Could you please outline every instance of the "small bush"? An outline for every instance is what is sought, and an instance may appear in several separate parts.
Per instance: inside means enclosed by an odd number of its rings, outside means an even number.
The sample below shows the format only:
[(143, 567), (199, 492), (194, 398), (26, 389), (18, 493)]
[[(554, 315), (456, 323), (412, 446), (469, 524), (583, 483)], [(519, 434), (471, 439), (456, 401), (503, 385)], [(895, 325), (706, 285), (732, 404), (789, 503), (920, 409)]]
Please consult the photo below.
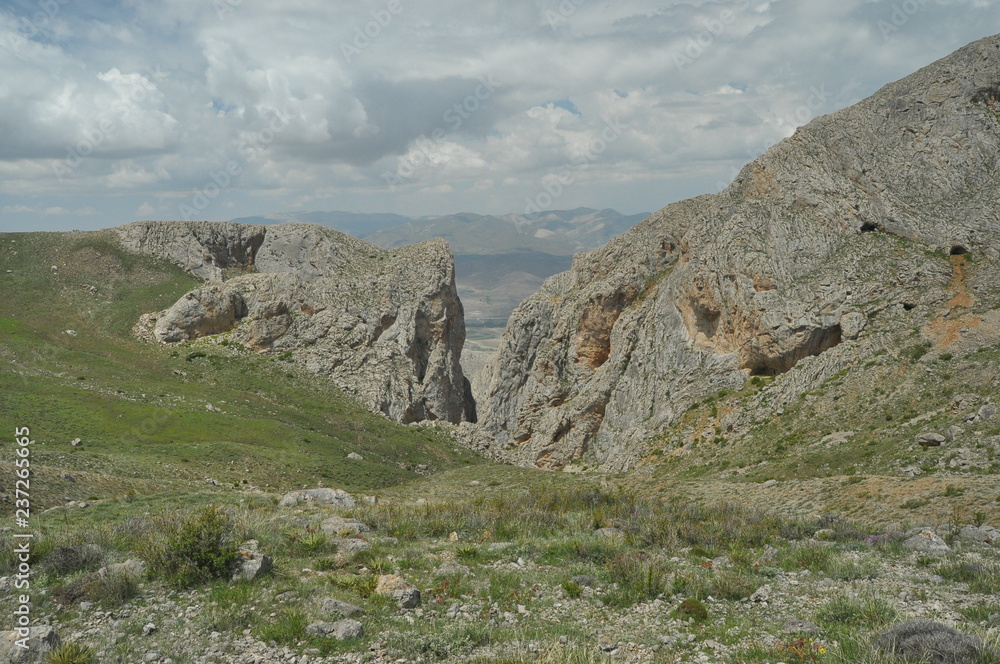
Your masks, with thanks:
[(702, 622), (708, 619), (709, 613), (705, 605), (699, 600), (695, 598), (687, 598), (680, 603), (675, 612), (678, 617), (686, 619), (693, 619), (697, 622)]
[(894, 608), (884, 600), (875, 597), (861, 599), (841, 594), (835, 596), (818, 610), (816, 616), (819, 622), (829, 625), (854, 626), (866, 625), (872, 627), (882, 626), (892, 621), (897, 616)]
[(45, 660), (45, 664), (92, 664), (95, 660), (95, 654), (93, 650), (86, 646), (75, 643), (66, 643), (51, 651)]
[(944, 497), (957, 497), (961, 496), (965, 494), (965, 489), (963, 488), (952, 485), (947, 485), (944, 493)]
[(185, 358), (187, 362), (192, 362), (197, 359), (208, 357), (207, 353), (200, 351), (195, 351), (188, 354)]
[(572, 598), (577, 598), (581, 596), (583, 591), (580, 585), (572, 581), (564, 581), (561, 585), (567, 597)]
[(159, 538), (150, 545), (145, 553), (150, 568), (157, 571), (168, 583), (176, 587), (187, 587), (210, 580), (229, 576), (238, 556), (238, 545), (233, 522), (224, 510), (216, 506), (210, 506), (182, 518), (166, 516), (157, 519), (160, 530)]
[(84, 544), (75, 546), (61, 546), (54, 549), (45, 558), (41, 566), (45, 570), (60, 575), (68, 575), (83, 571), (90, 571), (95, 570), (103, 564), (105, 557), (104, 551), (100, 547), (90, 544)]
[(264, 642), (273, 642), (279, 645), (294, 645), (307, 638), (306, 628), (309, 623), (309, 619), (305, 612), (297, 611), (284, 611), (276, 617), (274, 622), (264, 623), (255, 630), (257, 637)]

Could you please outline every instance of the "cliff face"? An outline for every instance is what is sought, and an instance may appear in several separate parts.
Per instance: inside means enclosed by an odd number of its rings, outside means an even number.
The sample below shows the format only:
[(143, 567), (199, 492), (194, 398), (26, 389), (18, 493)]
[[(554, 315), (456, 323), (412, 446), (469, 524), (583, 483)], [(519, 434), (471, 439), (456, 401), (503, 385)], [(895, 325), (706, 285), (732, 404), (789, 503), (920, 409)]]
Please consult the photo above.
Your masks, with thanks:
[(187, 222), (139, 222), (115, 229), (122, 245), (131, 251), (166, 258), (207, 281), (204, 286), (185, 295), (167, 311), (146, 315), (137, 327), (139, 334), (163, 343), (177, 343), (226, 332), (230, 339), (258, 352), (283, 354), (317, 374), (324, 374), (371, 409), (403, 423), (425, 420), (475, 421), (475, 406), (459, 361), (465, 338), (464, 313), (454, 285), (454, 258), (444, 241), (432, 241), (390, 252), (329, 229), (311, 225), (254, 226), (231, 223)]
[(795, 398), (858, 359), (891, 342), (894, 335), (961, 308), (951, 289), (964, 263), (946, 258), (971, 253), (981, 260), (969, 288), (995, 288), (1000, 232), (1000, 36), (978, 42), (880, 91), (858, 105), (814, 121), (747, 166), (726, 191), (669, 205), (598, 252), (577, 256), (570, 271), (552, 278), (514, 313), (498, 351), (487, 367), (488, 392), (480, 405), (481, 422), (495, 440), (493, 452), (515, 463), (553, 468), (585, 456), (610, 469), (628, 468), (644, 453), (643, 442), (667, 430), (698, 400), (724, 389), (740, 389), (751, 376), (782, 376), (768, 404)]

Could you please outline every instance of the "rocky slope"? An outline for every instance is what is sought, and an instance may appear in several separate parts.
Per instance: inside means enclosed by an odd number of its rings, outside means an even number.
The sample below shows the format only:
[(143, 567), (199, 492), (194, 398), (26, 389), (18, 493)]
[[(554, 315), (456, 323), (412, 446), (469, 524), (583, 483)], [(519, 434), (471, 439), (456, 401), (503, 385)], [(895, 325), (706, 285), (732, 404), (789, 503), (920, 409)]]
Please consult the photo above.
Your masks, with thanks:
[(743, 412), (721, 414), (710, 424), (719, 433), (737, 439), (842, 370), (867, 371), (860, 361), (884, 349), (894, 350), (913, 331), (939, 351), (973, 330), (982, 348), (1000, 342), (993, 299), (998, 291), (1000, 236), (1000, 35), (977, 42), (881, 91), (855, 106), (812, 122), (747, 166), (726, 191), (670, 205), (601, 250), (575, 258), (572, 270), (552, 278), (514, 313), (499, 350), (486, 369), (490, 388), (478, 408), (495, 453), (519, 464), (555, 468), (585, 456), (610, 469), (628, 468), (650, 450), (645, 441), (665, 435), (692, 436), (676, 429), (683, 415), (698, 401), (721, 390), (741, 390), (753, 376), (778, 378)]
[(203, 286), (190, 292), (165, 311), (144, 316), (136, 328), (140, 336), (163, 343), (186, 342), (213, 335), (226, 335), (222, 341), (240, 344), (259, 353), (276, 353), (330, 379), (372, 410), (404, 423), (424, 420), (475, 421), (475, 407), (459, 361), (465, 337), (463, 310), (455, 288), (453, 256), (444, 241), (433, 241), (389, 252), (336, 231), (312, 225), (255, 226), (230, 223), (188, 222), (139, 222), (114, 229), (122, 245), (131, 251), (167, 259), (207, 281)]

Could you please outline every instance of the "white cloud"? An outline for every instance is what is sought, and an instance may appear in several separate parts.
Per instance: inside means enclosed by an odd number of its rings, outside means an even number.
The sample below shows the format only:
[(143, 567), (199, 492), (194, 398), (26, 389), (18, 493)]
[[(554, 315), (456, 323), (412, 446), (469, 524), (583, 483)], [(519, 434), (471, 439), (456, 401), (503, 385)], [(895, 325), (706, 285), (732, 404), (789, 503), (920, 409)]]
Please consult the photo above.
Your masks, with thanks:
[[(926, 0), (887, 35), (881, 22), (894, 20), (895, 0), (845, 0), (835, 3), (786, 0), (624, 0), (614, 3), (568, 3), (559, 0), (402, 3), (403, 11), (373, 29), (368, 25), (385, 4), (293, 0), (279, 4), (240, 1), (217, 13), (215, 3), (196, 1), (113, 0), (98, 7), (58, 3), (60, 9), (45, 25), (33, 26), (28, 11), (0, 8), (0, 192), (5, 196), (5, 211), (57, 229), (62, 211), (96, 210), (94, 224), (125, 223), (132, 215), (176, 217), (176, 208), (232, 166), (231, 182), (203, 213), (209, 219), (319, 206), (424, 214), (472, 210), (497, 213), (518, 211), (548, 175), (573, 164), (576, 183), (561, 196), (559, 206), (594, 205), (647, 211), (727, 182), (738, 167), (815, 115), (848, 105), (988, 32), (1000, 20), (1000, 5), (982, 0)], [(367, 26), (376, 35), (349, 57), (343, 52)], [(390, 190), (385, 174), (406, 174)]]

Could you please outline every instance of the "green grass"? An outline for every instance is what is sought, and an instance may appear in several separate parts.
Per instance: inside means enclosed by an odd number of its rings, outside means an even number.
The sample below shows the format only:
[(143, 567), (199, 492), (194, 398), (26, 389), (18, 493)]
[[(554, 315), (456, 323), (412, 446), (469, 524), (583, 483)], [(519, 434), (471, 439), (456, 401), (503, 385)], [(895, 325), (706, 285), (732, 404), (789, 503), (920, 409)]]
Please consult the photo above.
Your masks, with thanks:
[[(132, 338), (131, 329), (141, 314), (166, 308), (199, 282), (168, 263), (123, 252), (103, 233), (81, 235), (32, 233), (0, 235), (0, 274), (4, 295), (0, 300), (0, 359), (10, 369), (0, 372), (0, 428), (31, 427), (34, 465), (64, 469), (76, 475), (76, 484), (49, 476), (32, 495), (36, 510), (62, 503), (64, 496), (109, 498), (135, 490), (138, 494), (180, 492), (211, 477), (229, 488), (248, 484), (279, 491), (306, 486), (340, 486), (353, 491), (369, 491), (414, 479), (419, 464), (436, 471), (481, 462), (473, 453), (456, 449), (448, 437), (434, 430), (399, 426), (354, 404), (325, 379), (290, 369), (285, 363), (206, 340), (178, 348), (145, 344)], [(351, 451), (363, 455), (364, 461), (342, 462)], [(75, 437), (83, 439), (80, 448), (68, 445)], [(207, 411), (208, 403), (223, 412)]]

